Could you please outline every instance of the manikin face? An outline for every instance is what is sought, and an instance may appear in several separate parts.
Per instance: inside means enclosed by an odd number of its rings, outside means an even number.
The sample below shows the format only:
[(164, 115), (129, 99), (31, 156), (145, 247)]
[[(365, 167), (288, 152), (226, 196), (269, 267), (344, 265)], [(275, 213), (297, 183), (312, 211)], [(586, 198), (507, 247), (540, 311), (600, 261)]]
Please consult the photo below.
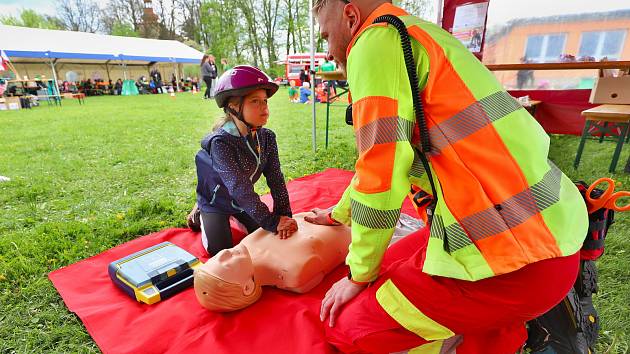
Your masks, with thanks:
[(249, 253), (247, 249), (242, 243), (232, 248), (223, 250), (218, 253), (202, 266), (205, 271), (214, 276), (226, 282), (241, 285), (244, 291), (244, 295), (249, 295), (254, 289), (254, 283), (253, 279), (254, 271), (254, 267)]
[(329, 0), (323, 8), (322, 7), (317, 16), (320, 30), (320, 35), (328, 44), (328, 59), (336, 62), (341, 70), (345, 73), (345, 68), (347, 63), (346, 50), (354, 35), (360, 29), (360, 13), (357, 7), (352, 2), (347, 4), (340, 0)]
[(243, 102), (242, 111), (244, 120), (253, 126), (258, 127), (264, 126), (267, 122), (269, 117), (268, 100), (267, 91), (263, 89), (259, 89), (250, 93), (243, 98)]

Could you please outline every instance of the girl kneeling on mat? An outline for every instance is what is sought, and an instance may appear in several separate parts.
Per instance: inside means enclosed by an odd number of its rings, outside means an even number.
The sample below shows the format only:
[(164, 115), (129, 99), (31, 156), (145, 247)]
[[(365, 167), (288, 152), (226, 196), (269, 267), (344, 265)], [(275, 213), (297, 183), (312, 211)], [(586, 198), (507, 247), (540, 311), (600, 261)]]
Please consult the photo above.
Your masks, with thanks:
[[(195, 158), (197, 173), (197, 203), (188, 217), (188, 223), (191, 228), (197, 226), (201, 227), (203, 244), (208, 253), (213, 255), (224, 249), (233, 247), (229, 218), (233, 216), (247, 228), (249, 234), (260, 227), (264, 229), (278, 234), (280, 238), (287, 238), (297, 230), (297, 223), (292, 217), (288, 194), (280, 166), (275, 135), (270, 129), (262, 128), (267, 122), (269, 114), (267, 100), (277, 92), (278, 86), (263, 71), (251, 66), (241, 65), (228, 70), (219, 78), (216, 86), (215, 97), (218, 107), (224, 110), (226, 116), (216, 124), (213, 132), (202, 140), (201, 147)], [(265, 176), (274, 202), (273, 212), (262, 202), (254, 190), (254, 185), (261, 175)]]

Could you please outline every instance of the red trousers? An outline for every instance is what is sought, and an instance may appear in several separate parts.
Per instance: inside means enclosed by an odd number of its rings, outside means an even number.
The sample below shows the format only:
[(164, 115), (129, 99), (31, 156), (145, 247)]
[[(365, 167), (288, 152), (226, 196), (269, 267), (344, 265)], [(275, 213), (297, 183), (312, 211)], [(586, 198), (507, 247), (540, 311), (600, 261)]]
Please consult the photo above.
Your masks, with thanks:
[(389, 278), (413, 305), (425, 315), (458, 335), (447, 341), (440, 352), (447, 353), (446, 346), (456, 347), (457, 354), (467, 353), (508, 354), (516, 353), (526, 340), (525, 322), (541, 315), (560, 302), (566, 295), (576, 279), (579, 266), (579, 252), (571, 256), (540, 261), (508, 274), (473, 282), (428, 275), (421, 271), (424, 260), (429, 231), (423, 229), (399, 241), (387, 250), (378, 280), (345, 306), (332, 329), (325, 321), (328, 340), (340, 350), (347, 353), (390, 353), (418, 347), (429, 342), (416, 334), (405, 329), (385, 312), (376, 300), (376, 290)]

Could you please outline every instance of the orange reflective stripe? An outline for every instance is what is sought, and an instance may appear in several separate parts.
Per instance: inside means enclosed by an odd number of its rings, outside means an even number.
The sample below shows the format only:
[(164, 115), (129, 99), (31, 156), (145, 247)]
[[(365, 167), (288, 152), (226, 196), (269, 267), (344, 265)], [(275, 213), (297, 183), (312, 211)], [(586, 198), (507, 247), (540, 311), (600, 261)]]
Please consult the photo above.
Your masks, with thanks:
[(355, 132), (367, 125), (381, 118), (394, 117), (398, 116), (398, 101), (392, 98), (383, 96), (367, 96), (353, 103), (352, 108), (354, 125), (353, 125)]
[[(357, 149), (360, 154), (355, 166), (357, 180), (354, 186), (357, 191), (364, 193), (376, 193), (388, 191), (391, 187), (391, 178), (395, 160), (396, 140), (396, 129), (388, 130), (392, 117), (398, 117), (398, 103), (395, 99), (383, 96), (368, 96), (353, 103), (353, 118), (357, 141)], [(379, 166), (378, 170), (373, 166)], [(392, 135), (391, 139), (386, 137)]]
[(537, 260), (557, 257), (561, 257), (562, 253), (558, 248), (554, 238), (548, 231), (542, 222), (540, 214), (539, 214), (516, 227), (475, 242), (477, 246), (493, 271), (497, 274), (504, 274), (516, 269), (518, 269)]
[[(356, 175), (356, 181), (354, 185), (355, 190), (364, 193), (378, 193), (390, 190), (391, 186), (391, 181), (395, 159), (396, 143), (388, 143), (384, 144), (374, 145), (360, 156), (355, 165)], [(378, 170), (373, 166), (379, 166)]]
[(506, 92), (497, 92), (474, 103), (452, 117), (438, 125), (432, 126), (429, 132), (431, 140), (432, 149), (431, 154), (439, 154), (442, 149), (448, 145), (464, 139), (485, 127), (515, 111), (520, 109), (524, 109), (515, 99)]
[[(408, 28), (410, 36), (418, 40), (425, 48), (430, 59), (431, 68), (429, 72), (427, 84), (425, 89), (422, 94), (424, 100), (423, 102), (428, 121), (427, 122), (430, 129), (432, 125), (438, 124), (452, 117), (470, 105), (477, 101), (475, 98), (452, 66), (450, 62), (445, 56), (443, 48), (430, 36), (424, 31), (415, 25)], [(449, 89), (444, 89), (447, 85)]]

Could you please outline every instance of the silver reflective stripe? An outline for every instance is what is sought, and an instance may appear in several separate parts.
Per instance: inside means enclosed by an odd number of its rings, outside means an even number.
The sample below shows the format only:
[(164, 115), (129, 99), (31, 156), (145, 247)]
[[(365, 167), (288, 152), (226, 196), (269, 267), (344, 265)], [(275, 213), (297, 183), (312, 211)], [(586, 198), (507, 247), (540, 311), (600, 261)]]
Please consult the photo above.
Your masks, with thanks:
[(400, 209), (383, 210), (372, 208), (351, 198), (351, 212), (352, 210), (351, 221), (372, 229), (391, 229), (395, 227), (400, 215)]
[(460, 222), (444, 227), (442, 219), (439, 215), (435, 215), (431, 227), (431, 237), (442, 239), (448, 252), (453, 252), (472, 243), (470, 239), (477, 241), (503, 232), (516, 227), (542, 211), (558, 202), (560, 193), (562, 173), (552, 162), (548, 161), (550, 168), (540, 181), (529, 188), (494, 206), (464, 218)]
[(430, 237), (441, 239), (445, 244), (445, 250), (450, 253), (467, 246), (473, 244), (472, 242), (466, 233), (458, 223), (452, 224), (445, 228), (443, 222), (442, 217), (437, 213), (433, 218), (430, 231)]
[(496, 121), (515, 111), (523, 108), (514, 98), (504, 91), (499, 91), (473, 103), (452, 117), (437, 125), (430, 128), (429, 132), (432, 146), (431, 153), (433, 155), (439, 154), (444, 148), (457, 142), (473, 134)]
[(415, 147), (414, 150), (414, 157), (412, 165), (409, 174), (414, 177), (419, 178), (426, 172), (418, 151)]
[(380, 118), (364, 126), (357, 130), (356, 135), (357, 148), (360, 154), (377, 144), (382, 144), (400, 141), (411, 141), (413, 132), (414, 122), (395, 116), (397, 117), (386, 117)]

